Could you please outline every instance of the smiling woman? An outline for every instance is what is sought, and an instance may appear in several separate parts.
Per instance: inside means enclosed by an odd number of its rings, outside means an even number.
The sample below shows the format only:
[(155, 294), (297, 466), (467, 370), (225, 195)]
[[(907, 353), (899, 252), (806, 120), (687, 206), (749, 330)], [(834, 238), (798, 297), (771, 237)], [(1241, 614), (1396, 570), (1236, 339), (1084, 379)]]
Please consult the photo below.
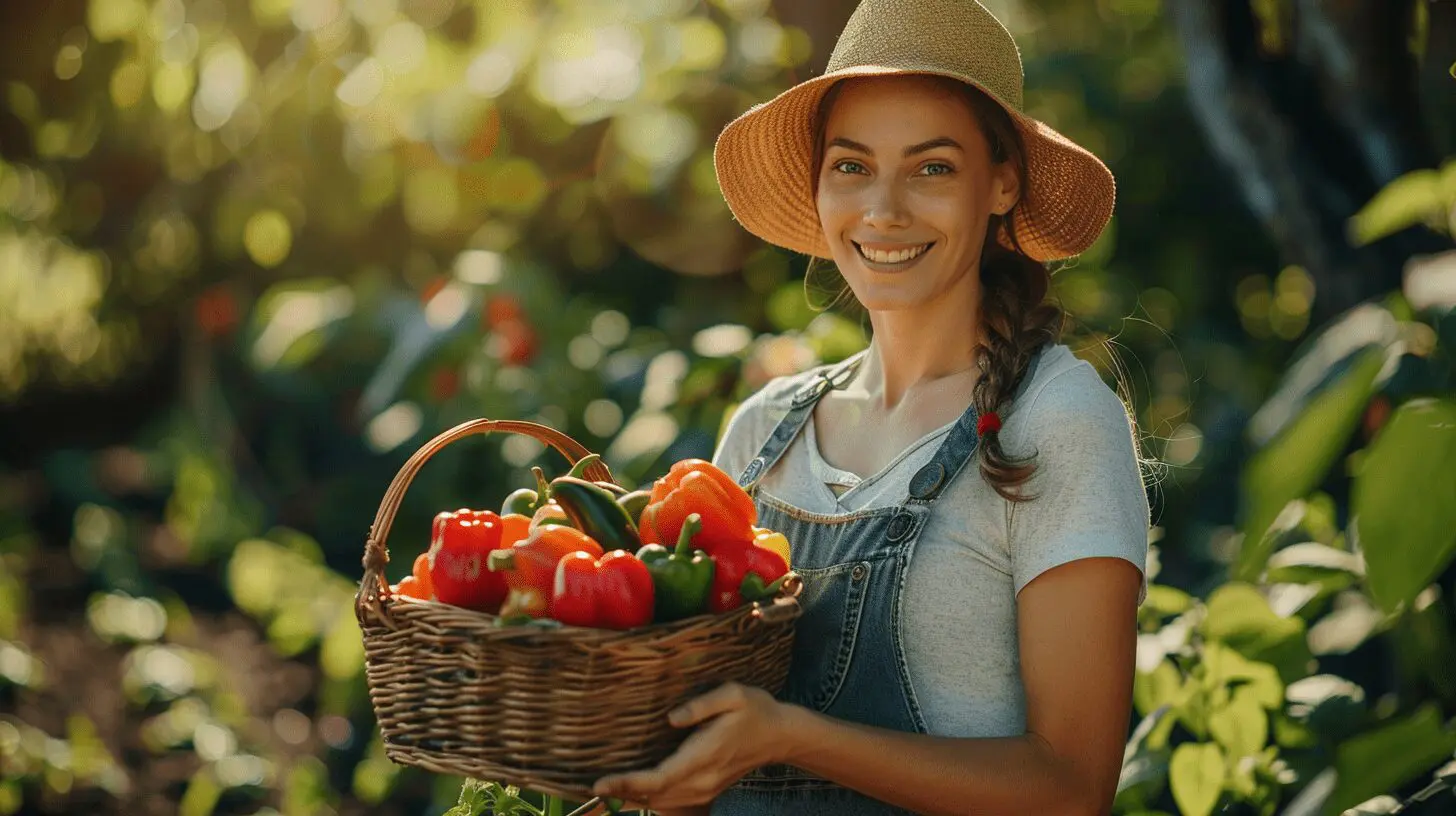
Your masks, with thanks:
[(837, 44), (827, 72), (738, 117), (720, 136), (714, 156), (721, 190), (741, 225), (768, 242), (833, 263), (872, 324), (871, 346), (842, 363), (772, 380), (739, 406), (713, 459), (754, 496), (760, 524), (786, 534), (803, 587), (792, 662), (782, 695), (728, 684), (674, 711), (672, 724), (696, 730), (658, 768), (602, 779), (596, 790), (664, 811), (723, 814), (1106, 813), (1111, 809), (1131, 707), (1136, 610), (1145, 588), (1148, 508), (1128, 411), (1092, 368), (1060, 344), (1063, 311), (1049, 300), (1048, 261), (1074, 256), (1089, 247), (1111, 218), (1112, 175), (1094, 155), (1021, 112), (1022, 65), (1011, 34), (976, 0), (863, 0)]

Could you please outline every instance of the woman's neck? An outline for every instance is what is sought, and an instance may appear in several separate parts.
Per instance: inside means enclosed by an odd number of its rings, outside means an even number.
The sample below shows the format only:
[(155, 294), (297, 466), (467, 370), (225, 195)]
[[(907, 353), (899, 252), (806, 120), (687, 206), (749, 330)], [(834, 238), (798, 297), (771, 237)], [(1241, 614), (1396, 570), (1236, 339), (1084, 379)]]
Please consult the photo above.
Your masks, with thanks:
[(910, 395), (927, 397), (960, 396), (968, 400), (980, 373), (976, 360), (976, 350), (983, 332), (979, 320), (969, 317), (978, 314), (979, 309), (962, 307), (958, 309), (902, 310), (871, 313), (874, 332), (868, 351), (851, 385), (873, 399), (873, 405), (888, 414)]

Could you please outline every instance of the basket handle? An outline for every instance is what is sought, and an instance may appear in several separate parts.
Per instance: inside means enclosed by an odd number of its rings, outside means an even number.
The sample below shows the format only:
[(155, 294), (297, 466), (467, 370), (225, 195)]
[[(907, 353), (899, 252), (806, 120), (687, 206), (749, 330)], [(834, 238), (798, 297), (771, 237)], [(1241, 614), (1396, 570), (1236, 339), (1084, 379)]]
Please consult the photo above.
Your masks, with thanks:
[[(430, 458), (450, 444), (468, 436), (497, 432), (516, 433), (531, 437), (556, 449), (573, 465), (590, 453), (585, 447), (566, 434), (544, 425), (526, 421), (479, 419), (462, 423), (441, 433), (421, 447), (399, 470), (385, 494), (370, 529), (363, 558), (364, 573), (356, 600), (356, 613), (360, 618), (366, 609), (392, 629), (393, 624), (380, 599), (387, 589), (386, 567), (389, 562), (386, 540), (405, 493), (417, 473)], [(599, 460), (586, 470), (585, 477), (590, 480), (615, 482), (605, 462)]]

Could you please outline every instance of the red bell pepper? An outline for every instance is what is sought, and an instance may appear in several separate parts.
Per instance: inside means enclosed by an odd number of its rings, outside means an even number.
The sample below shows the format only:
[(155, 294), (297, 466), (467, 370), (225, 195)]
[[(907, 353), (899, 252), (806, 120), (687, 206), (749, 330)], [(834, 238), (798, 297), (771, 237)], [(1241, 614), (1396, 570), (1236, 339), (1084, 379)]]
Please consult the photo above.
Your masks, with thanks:
[(731, 542), (704, 549), (712, 558), (715, 564), (714, 578), (708, 601), (708, 609), (714, 613), (728, 612), (739, 607), (746, 601), (763, 600), (775, 594), (788, 570), (788, 565), (779, 554), (770, 549), (743, 542)]
[(502, 522), (497, 514), (488, 510), (462, 509), (438, 513), (433, 522), (431, 547), (428, 556), (428, 578), (436, 599), (444, 603), (494, 613), (506, 596), (505, 580), (487, 569), (489, 554), (502, 546)]
[(708, 461), (700, 459), (684, 459), (673, 464), (668, 473), (654, 482), (649, 502), (642, 512), (639, 522), (639, 533), (642, 543), (672, 546), (679, 538), (683, 522), (691, 513), (699, 513), (703, 525), (694, 538), (694, 546), (706, 550), (718, 545), (753, 542), (757, 513), (753, 500), (729, 475)]
[(563, 557), (557, 567), (551, 603), (551, 615), (555, 620), (568, 625), (612, 629), (629, 629), (652, 622), (655, 600), (653, 583), (646, 564), (626, 550), (615, 550), (598, 559), (585, 552), (576, 552)]
[(558, 564), (566, 556), (580, 551), (594, 558), (602, 556), (602, 549), (593, 539), (575, 528), (551, 524), (534, 529), (524, 540), (492, 553), (487, 566), (494, 574), (501, 575), (510, 591), (499, 611), (502, 616), (526, 615), (532, 618), (543, 618), (551, 613), (550, 603)]

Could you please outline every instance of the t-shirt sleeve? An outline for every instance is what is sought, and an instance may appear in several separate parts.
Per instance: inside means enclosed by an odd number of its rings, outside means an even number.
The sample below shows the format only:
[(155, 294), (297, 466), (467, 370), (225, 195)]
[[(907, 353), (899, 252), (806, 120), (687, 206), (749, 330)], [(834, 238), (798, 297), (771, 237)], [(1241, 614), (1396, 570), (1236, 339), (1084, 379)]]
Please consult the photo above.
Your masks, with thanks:
[(767, 434), (762, 428), (766, 402), (764, 391), (760, 390), (749, 396), (736, 407), (719, 440), (711, 461), (737, 481), (767, 438)]
[(1013, 453), (1036, 452), (1036, 471), (1024, 487), (1035, 499), (1013, 505), (1010, 530), (1011, 564), (1016, 593), (1048, 569), (1093, 556), (1122, 558), (1135, 565), (1144, 576), (1139, 603), (1145, 598), (1150, 508), (1133, 442), (1132, 427), (1122, 403), (1091, 366), (1083, 363), (1056, 374), (1034, 397), (1020, 441)]

